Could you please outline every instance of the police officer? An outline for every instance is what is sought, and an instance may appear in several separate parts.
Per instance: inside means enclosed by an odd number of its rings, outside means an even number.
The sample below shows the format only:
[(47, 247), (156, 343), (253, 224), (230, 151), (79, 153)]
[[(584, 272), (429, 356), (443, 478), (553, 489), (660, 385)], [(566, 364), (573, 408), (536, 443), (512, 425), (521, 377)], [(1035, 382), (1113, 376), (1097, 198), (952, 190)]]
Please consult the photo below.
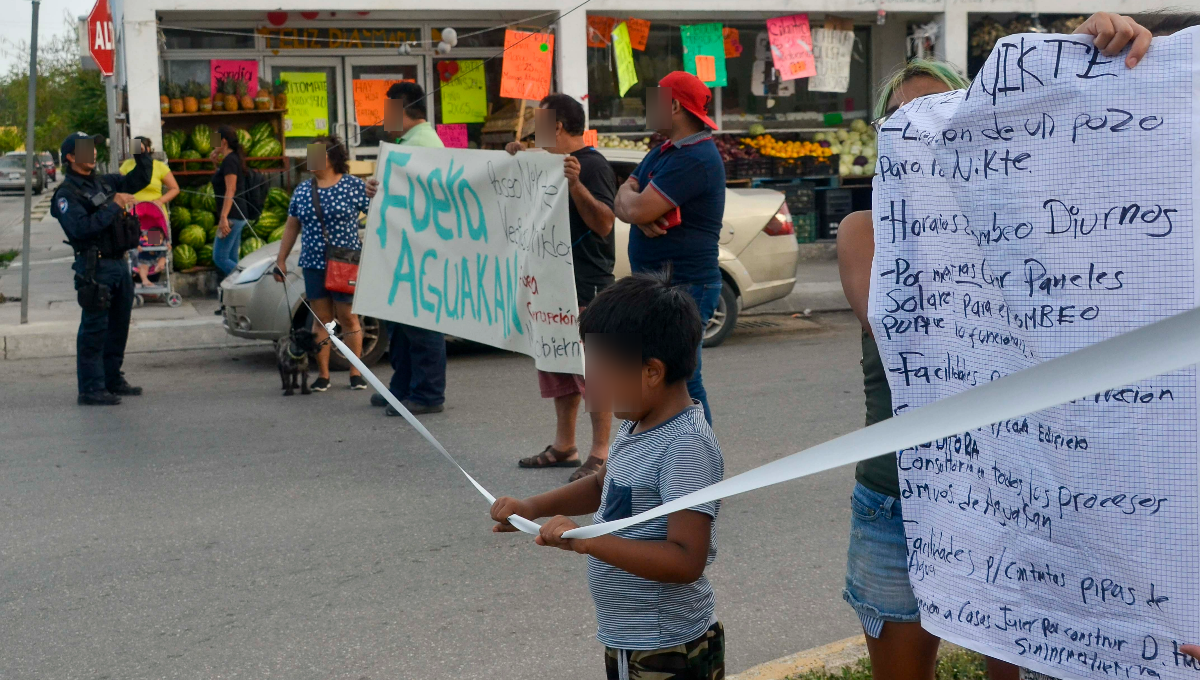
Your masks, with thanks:
[[(61, 144), (60, 154), (65, 170), (64, 180), (53, 196), (51, 213), (59, 221), (75, 254), (74, 271), (78, 302), (83, 309), (77, 340), (78, 403), (82, 405), (119, 405), (122, 396), (140, 395), (143, 388), (130, 385), (121, 372), (134, 294), (127, 253), (138, 245), (139, 227), (136, 217), (128, 211), (136, 201), (132, 195), (149, 184), (152, 174), (152, 157), (147, 153), (135, 155), (135, 168), (126, 175), (115, 174), (99, 175), (95, 174), (94, 137), (76, 131)], [(80, 155), (76, 158), (76, 144), (85, 139)]]

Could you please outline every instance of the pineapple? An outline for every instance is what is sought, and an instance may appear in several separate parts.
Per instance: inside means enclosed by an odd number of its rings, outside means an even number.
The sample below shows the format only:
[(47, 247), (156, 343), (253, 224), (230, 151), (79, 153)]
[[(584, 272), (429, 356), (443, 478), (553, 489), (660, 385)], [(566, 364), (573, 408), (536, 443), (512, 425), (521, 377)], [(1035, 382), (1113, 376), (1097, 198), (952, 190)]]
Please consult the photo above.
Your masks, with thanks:
[(210, 88), (202, 84), (198, 84), (199, 100), (199, 111), (202, 113), (210, 113), (213, 109), (213, 103)]
[(226, 78), (222, 84), (222, 95), (225, 111), (237, 111), (239, 102), (236, 93), (236, 85), (233, 78)]
[(274, 94), (274, 108), (278, 110), (287, 110), (287, 88), (285, 83), (277, 79), (274, 84), (272, 90)]
[(183, 91), (180, 85), (172, 83), (168, 85), (169, 106), (171, 113), (176, 114), (183, 113), (184, 109), (183, 96)]
[(258, 83), (258, 91), (254, 98), (255, 108), (259, 110), (269, 110), (273, 108), (273, 99), (270, 82), (263, 78), (259, 78)]
[(218, 77), (215, 82), (215, 86), (212, 92), (212, 111), (224, 111), (224, 106), (223, 95), (222, 95), (225, 79)]
[(238, 79), (235, 82), (235, 89), (239, 102), (240, 108), (244, 110), (255, 110), (255, 100), (248, 95), (248, 80)]
[(159, 83), (160, 101), (160, 113), (165, 114), (170, 113), (170, 100), (167, 94), (168, 90), (168, 87), (165, 79), (160, 79)]
[(200, 86), (195, 80), (190, 80), (185, 86), (184, 90), (183, 107), (185, 113), (196, 113), (198, 110), (198, 98)]

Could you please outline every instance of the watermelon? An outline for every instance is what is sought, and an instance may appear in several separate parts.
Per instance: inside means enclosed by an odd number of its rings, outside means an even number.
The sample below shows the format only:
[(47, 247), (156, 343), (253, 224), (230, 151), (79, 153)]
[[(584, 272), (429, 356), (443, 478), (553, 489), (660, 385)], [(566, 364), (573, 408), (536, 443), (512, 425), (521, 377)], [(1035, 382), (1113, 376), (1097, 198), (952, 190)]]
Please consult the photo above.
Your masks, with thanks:
[(200, 226), (207, 231), (211, 229), (216, 222), (215, 215), (211, 212), (204, 210), (197, 209), (197, 210), (192, 211), (192, 218), (191, 222)]
[(212, 130), (208, 125), (201, 124), (194, 126), (191, 136), (192, 147), (203, 157), (207, 157), (211, 152), (213, 148), (211, 142)]
[(256, 237), (252, 237), (242, 241), (238, 257), (243, 258), (265, 245), (264, 241)]
[(163, 135), (163, 150), (168, 159), (178, 158), (182, 150), (182, 141), (181, 136), (170, 132)]
[(237, 137), (241, 148), (246, 149), (252, 145), (253, 139), (248, 131), (238, 128), (236, 131)]
[(267, 239), (266, 238), (267, 243), (271, 243), (276, 242), (281, 240), (283, 236), (285, 231), (285, 227), (279, 227), (270, 233)]
[(175, 270), (186, 270), (196, 266), (197, 260), (197, 253), (191, 246), (184, 244), (176, 246), (173, 250), (173, 258)]
[(192, 224), (192, 219), (191, 214), (188, 208), (181, 206), (171, 207), (169, 218), (170, 223), (173, 225), (178, 225), (182, 226)]
[(215, 192), (211, 184), (204, 184), (198, 191), (198, 193), (193, 195), (191, 206), (194, 209), (199, 209), (211, 212), (216, 212), (216, 205)]
[(272, 125), (266, 121), (261, 121), (253, 125), (249, 130), (249, 134), (252, 140), (252, 144), (260, 142), (266, 139), (270, 139), (275, 137), (275, 131)]
[(207, 236), (204, 228), (197, 225), (191, 225), (181, 230), (179, 238), (179, 243), (183, 245), (187, 245), (195, 249), (202, 247), (207, 241)]
[(272, 229), (283, 225), (286, 221), (286, 214), (273, 209), (268, 209), (261, 214), (259, 218), (258, 223), (264, 226)]
[(217, 237), (218, 231), (218, 227), (215, 222), (211, 227), (205, 229), (206, 239), (209, 244), (213, 243)]
[[(188, 149), (181, 152), (181, 158), (189, 160), (196, 159), (201, 159), (201, 155), (196, 150)], [(200, 162), (189, 162), (184, 165), (186, 170), (198, 170), (202, 169)]]
[(213, 245), (207, 244), (196, 250), (196, 261), (198, 265), (205, 266), (212, 265)]
[(286, 213), (289, 207), (291, 198), (290, 194), (284, 189), (277, 187), (272, 187), (269, 191), (264, 202), (264, 209), (276, 208), (281, 212)]
[[(278, 141), (272, 138), (256, 141), (248, 153), (248, 157), (260, 157), (283, 156), (283, 151), (282, 147)], [(269, 168), (277, 165), (279, 161), (269, 160), (259, 160), (255, 161), (251, 161), (247, 164), (257, 168)]]

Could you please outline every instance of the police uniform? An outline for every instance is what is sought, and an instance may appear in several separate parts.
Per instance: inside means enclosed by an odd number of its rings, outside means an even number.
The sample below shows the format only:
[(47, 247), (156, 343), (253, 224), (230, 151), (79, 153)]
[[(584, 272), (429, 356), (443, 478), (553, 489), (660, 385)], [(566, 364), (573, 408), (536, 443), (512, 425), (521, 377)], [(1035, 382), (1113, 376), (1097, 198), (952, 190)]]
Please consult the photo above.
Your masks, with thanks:
[(129, 174), (83, 175), (73, 170), (65, 156), (75, 153), (75, 141), (91, 137), (78, 131), (67, 138), (60, 149), (65, 178), (52, 199), (51, 213), (58, 220), (75, 252), (75, 286), (82, 314), (77, 340), (77, 373), (80, 404), (99, 405), (120, 403), (120, 395), (138, 395), (142, 389), (128, 384), (121, 371), (134, 295), (127, 252), (138, 245), (137, 220), (112, 200), (116, 193), (135, 194), (150, 183), (152, 175), (152, 157), (148, 154), (138, 155), (135, 167)]

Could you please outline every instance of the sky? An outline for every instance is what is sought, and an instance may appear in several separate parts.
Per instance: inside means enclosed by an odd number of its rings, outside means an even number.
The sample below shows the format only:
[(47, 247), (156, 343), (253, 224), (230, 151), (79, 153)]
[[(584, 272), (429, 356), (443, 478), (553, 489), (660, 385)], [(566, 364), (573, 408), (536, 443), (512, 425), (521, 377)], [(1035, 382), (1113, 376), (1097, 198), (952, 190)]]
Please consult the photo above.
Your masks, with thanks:
[[(96, 0), (41, 0), (39, 12), (39, 42), (65, 31), (64, 15), (68, 12), (74, 17), (88, 14)], [(6, 48), (11, 44), (29, 40), (31, 28), (31, 2), (27, 0), (13, 0), (4, 3), (5, 11), (0, 17), (0, 46)], [(5, 72), (19, 60), (11, 49), (0, 49), (0, 72)]]

